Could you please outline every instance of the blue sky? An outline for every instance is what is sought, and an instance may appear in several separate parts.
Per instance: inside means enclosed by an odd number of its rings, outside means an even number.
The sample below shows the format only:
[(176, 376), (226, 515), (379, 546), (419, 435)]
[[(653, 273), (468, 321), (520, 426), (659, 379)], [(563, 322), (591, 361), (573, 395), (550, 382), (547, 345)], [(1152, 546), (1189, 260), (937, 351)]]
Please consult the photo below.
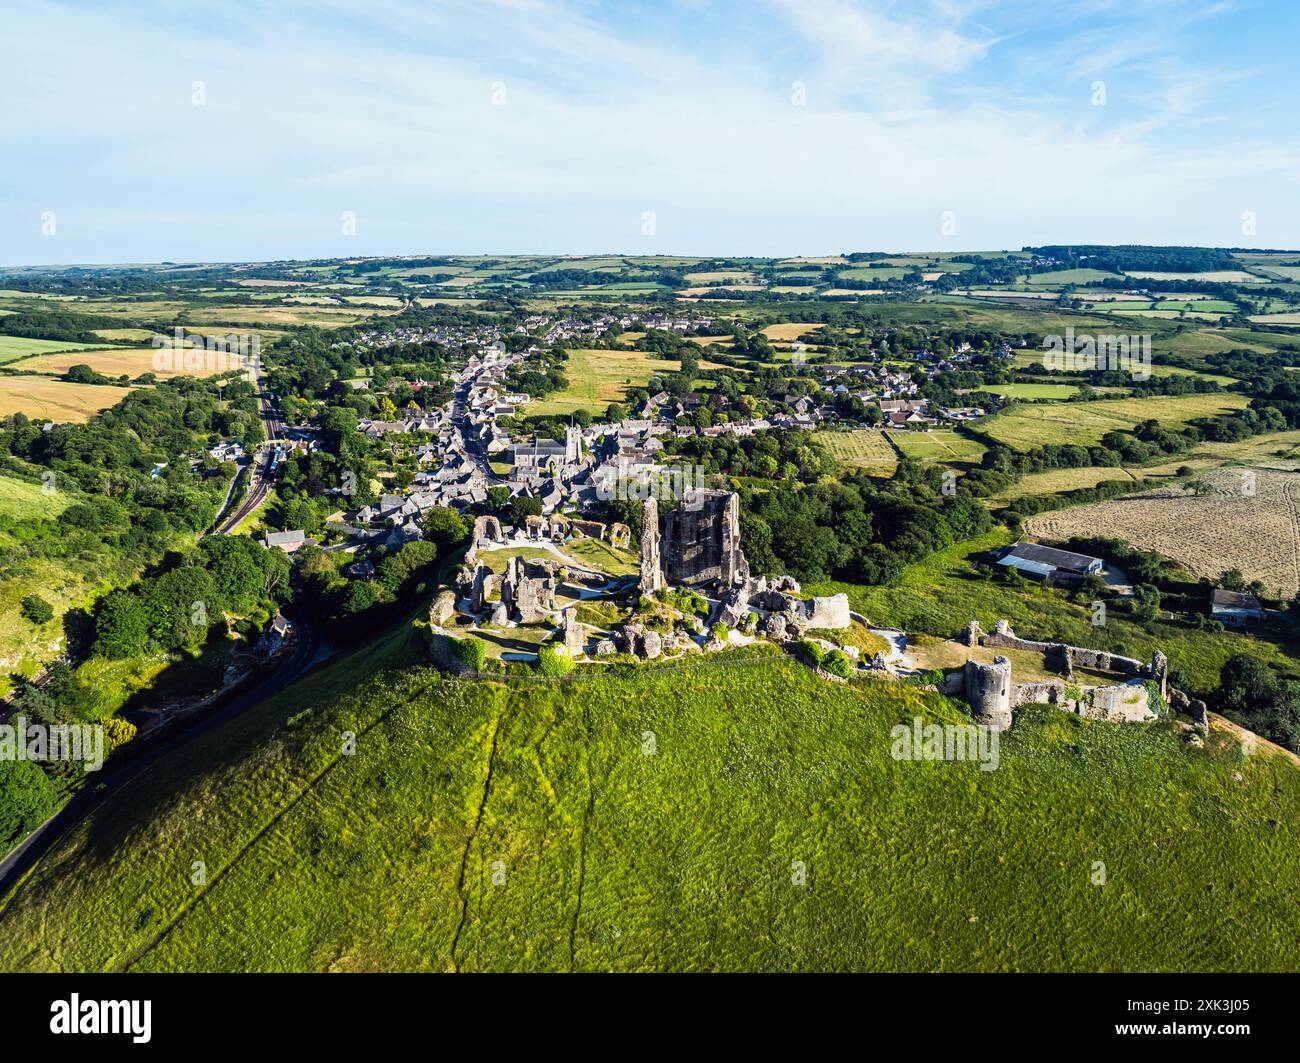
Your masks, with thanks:
[(0, 264), (249, 260), (407, 253), (819, 254), (857, 249), (991, 249), (1047, 242), (1138, 242), (1300, 248), (1300, 4), (1287, 0), (779, 0), (594, 3), (577, 0), (366, 0), (362, 3), (7, 3), (0, 94)]

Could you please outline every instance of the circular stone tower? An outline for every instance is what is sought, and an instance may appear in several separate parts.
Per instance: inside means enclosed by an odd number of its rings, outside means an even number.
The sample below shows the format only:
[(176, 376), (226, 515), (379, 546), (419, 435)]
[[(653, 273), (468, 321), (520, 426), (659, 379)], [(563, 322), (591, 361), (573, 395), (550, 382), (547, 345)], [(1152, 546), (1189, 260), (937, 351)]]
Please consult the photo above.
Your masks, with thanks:
[(997, 731), (1009, 728), (1012, 722), (1012, 712), (1010, 699), (1011, 683), (1011, 664), (1007, 657), (998, 655), (990, 665), (969, 659), (965, 666), (965, 691), (976, 722)]

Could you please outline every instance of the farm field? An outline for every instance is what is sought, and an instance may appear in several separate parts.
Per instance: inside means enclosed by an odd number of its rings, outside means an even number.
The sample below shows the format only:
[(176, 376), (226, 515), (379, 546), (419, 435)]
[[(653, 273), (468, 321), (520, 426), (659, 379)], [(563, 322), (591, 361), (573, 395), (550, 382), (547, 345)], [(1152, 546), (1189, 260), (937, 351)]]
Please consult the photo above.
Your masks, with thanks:
[(1242, 270), (1219, 270), (1191, 273), (1148, 271), (1128, 271), (1126, 275), (1133, 278), (1167, 281), (1202, 281), (1218, 283), (1259, 283), (1266, 279)]
[(852, 469), (862, 469), (874, 475), (891, 477), (898, 464), (898, 454), (886, 438), (884, 432), (872, 429), (858, 429), (844, 432), (818, 432), (815, 438), (824, 445), (840, 465)]
[(1180, 562), (1196, 577), (1216, 578), (1226, 569), (1239, 568), (1247, 581), (1259, 579), (1277, 596), (1291, 598), (1300, 590), (1300, 471), (1260, 466), (1248, 468), (1224, 467), (1199, 474), (1199, 478), (1215, 487), (1215, 493), (1198, 497), (1181, 488), (1159, 489), (1125, 498), (1041, 514), (1024, 522), (1028, 535), (1048, 539), (1088, 535), (1120, 538), (1139, 548), (1155, 550)]
[(132, 389), (128, 387), (94, 385), (65, 382), (53, 377), (27, 376), (0, 376), (0, 416), (21, 412), (32, 418), (56, 421), (84, 421), (94, 414), (117, 403)]
[[(645, 386), (652, 376), (676, 372), (681, 364), (673, 359), (664, 359), (651, 352), (630, 350), (570, 349), (566, 370), (570, 385), (565, 389), (527, 406), (524, 412), (528, 415), (565, 415), (582, 408), (601, 413), (610, 403), (623, 401), (629, 388)], [(700, 364), (706, 368), (715, 367), (706, 360)]]
[(982, 384), (975, 390), (1007, 396), (1011, 398), (1064, 400), (1074, 397), (1079, 390), (1075, 385), (1052, 383), (1043, 384), (1031, 383), (1011, 383), (1007, 384)]
[(851, 267), (837, 271), (837, 278), (843, 280), (884, 280), (901, 278), (908, 270), (900, 267), (877, 267), (863, 266), (861, 267)]
[(887, 432), (888, 438), (910, 459), (924, 462), (928, 461), (961, 465), (973, 465), (979, 461), (986, 448), (977, 441), (961, 435), (951, 429), (934, 429), (927, 431), (891, 430)]
[(1025, 496), (1047, 495), (1085, 488), (1095, 487), (1099, 483), (1109, 480), (1120, 480), (1133, 482), (1145, 472), (1140, 469), (1131, 471), (1124, 468), (1097, 466), (1055, 469), (1049, 471), (1027, 474), (1015, 482), (1006, 490), (989, 500), (994, 503), (1003, 504)]
[[(162, 378), (183, 375), (210, 376), (236, 367), (214, 352), (198, 350), (179, 350), (125, 347), (107, 350), (81, 351), (41, 355), (9, 364), (12, 368), (41, 373), (64, 374), (74, 365), (83, 364), (108, 377), (126, 376), (134, 378), (149, 371)], [(196, 368), (186, 369), (187, 354), (191, 361), (203, 363)]]
[(772, 341), (795, 341), (805, 334), (814, 333), (825, 327), (822, 323), (809, 323), (792, 322), (768, 325), (762, 329), (762, 334)]
[(1163, 396), (1143, 399), (1130, 398), (1084, 402), (1019, 406), (989, 418), (981, 423), (982, 430), (1001, 442), (1021, 450), (1051, 443), (1093, 445), (1110, 431), (1129, 429), (1146, 419), (1154, 418), (1166, 424), (1174, 424), (1227, 412), (1246, 406), (1249, 402), (1244, 396), (1233, 394)]
[[(148, 773), (114, 795), (61, 841), (3, 908), (0, 969), (36, 971), (428, 970), (439, 971), (1278, 969), (1294, 967), (1300, 910), (1287, 901), (1300, 887), (1295, 821), (1300, 818), (1300, 771), (1276, 754), (1242, 757), (1237, 739), (1220, 729), (1197, 751), (1168, 726), (1116, 727), (1031, 708), (1002, 739), (998, 772), (971, 764), (893, 760), (890, 730), (900, 719), (968, 720), (950, 700), (895, 683), (830, 684), (785, 656), (736, 654), (691, 666), (588, 674), (563, 683), (454, 681), (421, 666), (407, 639), (399, 647), (342, 660), (180, 751), (167, 778)], [(1106, 891), (1093, 886), (1088, 871), (1099, 858), (1111, 869)], [(359, 735), (355, 756), (340, 756), (337, 735), (345, 729)], [(196, 858), (208, 866), (206, 885), (196, 888), (185, 871)], [(644, 732), (655, 734), (654, 756), (644, 754)], [(791, 878), (796, 862), (808, 870), (805, 885)]]
[(1077, 268), (1045, 272), (1031, 275), (1029, 282), (1033, 286), (1072, 284), (1086, 284), (1101, 280), (1116, 279), (1119, 275), (1111, 272), (1089, 268)]
[(70, 351), (87, 351), (108, 348), (109, 344), (98, 344), (70, 341), (34, 339), (4, 335), (0, 335), (0, 364), (6, 364), (35, 355), (50, 355)]

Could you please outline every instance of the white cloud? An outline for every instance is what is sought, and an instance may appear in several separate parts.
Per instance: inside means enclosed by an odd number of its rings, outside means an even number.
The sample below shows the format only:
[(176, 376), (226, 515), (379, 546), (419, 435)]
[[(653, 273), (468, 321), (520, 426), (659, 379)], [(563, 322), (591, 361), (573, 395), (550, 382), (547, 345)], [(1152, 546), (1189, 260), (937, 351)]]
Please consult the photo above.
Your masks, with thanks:
[[(540, 0), (434, 5), (378, 0), (361, 8), (340, 4), (259, 9), (224, 5), (220, 17), (163, 9), (145, 19), (135, 5), (74, 11), (20, 3), (11, 15), (13, 69), (0, 134), (25, 150), (0, 180), (0, 223), (14, 227), (0, 254), (10, 261), (86, 260), (90, 256), (180, 259), (468, 250), (644, 250), (783, 254), (866, 247), (940, 246), (939, 214), (956, 210), (960, 248), (1070, 239), (1188, 240), (1233, 242), (1238, 198), (1249, 198), (1282, 229), (1268, 243), (1300, 243), (1300, 222), (1284, 175), (1300, 162), (1292, 143), (1241, 137), (1209, 112), (1237, 75), (1215, 70), (1189, 71), (1149, 38), (1081, 60), (1095, 27), (1038, 51), (1022, 49), (1000, 5), (936, 3), (917, 6), (805, 0), (769, 8), (770, 52), (746, 42), (713, 50), (682, 46), (682, 26), (658, 36), (630, 32), (596, 8)], [(1112, 110), (1086, 108), (1060, 80), (1141, 64), (1141, 86)], [(808, 106), (792, 106), (788, 82), (763, 65), (779, 44), (785, 63), (807, 69)], [(27, 219), (50, 203), (69, 208), (57, 245), (37, 240)], [(361, 234), (350, 242), (335, 235), (340, 210), (358, 211)], [(659, 236), (648, 244), (638, 234), (641, 211), (657, 211)], [(207, 106), (191, 107), (191, 84), (206, 82)], [(1197, 138), (1168, 140), (1170, 129), (1195, 123)], [(496, 81), (506, 84), (505, 106), (491, 102)], [(52, 34), (59, 48), (36, 47)]]

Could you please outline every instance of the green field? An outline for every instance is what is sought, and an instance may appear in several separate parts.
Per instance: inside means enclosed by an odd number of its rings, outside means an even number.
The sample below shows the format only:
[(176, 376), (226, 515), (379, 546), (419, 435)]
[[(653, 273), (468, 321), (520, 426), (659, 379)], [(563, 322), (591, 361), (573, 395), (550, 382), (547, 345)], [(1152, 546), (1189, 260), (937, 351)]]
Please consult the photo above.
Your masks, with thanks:
[(67, 492), (54, 490), (46, 491), (39, 482), (31, 482), (0, 474), (0, 515), (20, 520), (33, 518), (52, 519), (69, 506), (73, 499)]
[[(946, 699), (897, 684), (832, 685), (782, 655), (732, 656), (682, 668), (642, 668), (559, 683), (450, 681), (414, 664), (409, 646), (357, 654), (197, 741), (108, 799), (33, 871), (0, 913), (0, 968), (8, 970), (258, 971), (497, 970), (1267, 970), (1296, 968), (1300, 885), (1300, 769), (1272, 754), (1243, 757), (1236, 742), (1218, 731), (1202, 751), (1189, 747), (1171, 727), (1090, 723), (1049, 709), (1028, 709), (1002, 741), (998, 768), (892, 760), (890, 727), (915, 716), (959, 722), (965, 713)], [(356, 733), (356, 755), (341, 755), (342, 732)], [(1106, 864), (1106, 885), (1093, 885), (1097, 860)]]
[(871, 429), (858, 429), (844, 432), (820, 432), (816, 434), (817, 440), (824, 445), (840, 465), (852, 469), (862, 469), (875, 475), (891, 477), (898, 464), (898, 455), (882, 431)]
[(1108, 279), (1117, 279), (1120, 275), (1105, 271), (1088, 268), (1077, 268), (1045, 272), (1032, 275), (1029, 281), (1030, 285), (1042, 285), (1053, 286), (1065, 284), (1085, 284)]
[(1183, 625), (1156, 623), (1144, 628), (1113, 609), (1104, 627), (1093, 626), (1087, 604), (1072, 602), (1061, 593), (1034, 583), (1018, 589), (988, 577), (988, 567), (978, 562), (989, 550), (1013, 542), (1009, 532), (1003, 530), (957, 545), (906, 568), (898, 584), (885, 587), (868, 587), (832, 581), (804, 586), (806, 594), (848, 593), (852, 607), (875, 624), (946, 638), (957, 636), (975, 618), (989, 631), (998, 619), (1010, 619), (1018, 634), (1028, 638), (1089, 646), (1143, 659), (1159, 648), (1190, 677), (1195, 689), (1206, 693), (1217, 687), (1221, 665), (1233, 654), (1246, 653), (1276, 665), (1286, 674), (1300, 678), (1300, 644), (1293, 640), (1285, 645), (1241, 633), (1198, 631)]
[(1061, 400), (1072, 398), (1078, 391), (1076, 386), (1069, 384), (1060, 384), (1011, 383), (1007, 384), (989, 384), (981, 385), (975, 390), (997, 394), (1013, 398), (1032, 400), (1040, 399)]
[(114, 349), (118, 349), (109, 344), (37, 339), (0, 335), (0, 364), (5, 364), (34, 355), (58, 354), (63, 352)]
[[(623, 401), (629, 388), (644, 387), (653, 376), (669, 374), (680, 370), (680, 363), (674, 359), (664, 359), (651, 352), (631, 350), (571, 349), (564, 369), (570, 383), (565, 389), (527, 406), (524, 410), (525, 415), (567, 415), (579, 409), (601, 414), (610, 403)], [(714, 364), (706, 361), (701, 364), (707, 368)]]
[(1095, 444), (1109, 431), (1130, 429), (1144, 420), (1154, 418), (1165, 424), (1180, 424), (1196, 418), (1212, 416), (1247, 406), (1248, 400), (1243, 396), (1232, 394), (1163, 396), (1143, 399), (1119, 399), (1085, 402), (1018, 406), (983, 421), (980, 427), (992, 437), (1017, 449), (1026, 450), (1045, 444), (1076, 444), (1086, 446)]
[(976, 464), (987, 449), (979, 442), (959, 434), (951, 429), (933, 429), (925, 431), (892, 430), (888, 432), (889, 439), (900, 448), (906, 457), (913, 460), (957, 464)]

